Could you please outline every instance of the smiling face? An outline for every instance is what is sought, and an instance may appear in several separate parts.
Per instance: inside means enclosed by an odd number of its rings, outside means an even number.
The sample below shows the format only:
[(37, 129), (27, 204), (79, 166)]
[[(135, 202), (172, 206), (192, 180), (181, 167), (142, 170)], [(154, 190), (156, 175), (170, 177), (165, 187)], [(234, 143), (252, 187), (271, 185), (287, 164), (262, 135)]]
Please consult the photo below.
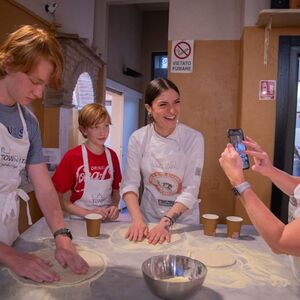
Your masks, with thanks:
[(180, 96), (175, 90), (171, 89), (166, 89), (168, 90), (163, 91), (159, 96), (154, 99), (151, 106), (147, 104), (145, 106), (148, 112), (152, 115), (154, 122), (154, 128), (160, 135), (165, 137), (169, 135), (173, 132), (176, 127), (180, 112)]
[(24, 105), (28, 105), (33, 101), (37, 99), (42, 99), (45, 87), (49, 84), (50, 77), (53, 71), (53, 64), (44, 58), (40, 58), (35, 67), (31, 71), (27, 73), (20, 71), (16, 71), (8, 65), (6, 69), (7, 74), (4, 79), (5, 85), (5, 95), (2, 96), (5, 97), (1, 100), (4, 101), (6, 105), (12, 105), (18, 103)]

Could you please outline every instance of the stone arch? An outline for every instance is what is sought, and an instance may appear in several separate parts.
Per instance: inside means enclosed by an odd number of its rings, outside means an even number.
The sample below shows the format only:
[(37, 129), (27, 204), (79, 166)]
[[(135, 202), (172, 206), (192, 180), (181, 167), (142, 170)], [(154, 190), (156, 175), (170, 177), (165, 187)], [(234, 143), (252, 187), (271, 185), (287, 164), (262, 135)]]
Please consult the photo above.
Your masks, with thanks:
[(91, 78), (94, 94), (94, 102), (99, 96), (98, 84), (99, 76), (99, 70), (104, 67), (104, 62), (80, 39), (76, 36), (72, 35), (60, 34), (57, 38), (62, 46), (65, 63), (63, 78), (63, 84), (60, 90), (56, 91), (49, 89), (47, 90), (44, 105), (51, 105), (68, 107), (72, 107), (72, 98), (73, 92), (80, 74), (87, 72)]

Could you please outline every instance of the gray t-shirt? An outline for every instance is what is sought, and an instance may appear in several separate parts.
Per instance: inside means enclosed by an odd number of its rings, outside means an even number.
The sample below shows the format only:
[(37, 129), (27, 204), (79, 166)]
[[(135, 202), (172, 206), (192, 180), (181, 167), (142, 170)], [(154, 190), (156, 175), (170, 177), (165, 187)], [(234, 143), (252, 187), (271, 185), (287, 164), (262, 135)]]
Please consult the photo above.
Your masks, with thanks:
[[(34, 115), (26, 108), (21, 106), (22, 111), (27, 127), (29, 135), (30, 145), (29, 151), (27, 157), (26, 164), (37, 164), (45, 161), (42, 152), (41, 140), (39, 126), (38, 121)], [(23, 127), (18, 108), (16, 104), (12, 106), (7, 106), (0, 103), (0, 121), (8, 130), (11, 135), (17, 138), (22, 138), (23, 134)]]

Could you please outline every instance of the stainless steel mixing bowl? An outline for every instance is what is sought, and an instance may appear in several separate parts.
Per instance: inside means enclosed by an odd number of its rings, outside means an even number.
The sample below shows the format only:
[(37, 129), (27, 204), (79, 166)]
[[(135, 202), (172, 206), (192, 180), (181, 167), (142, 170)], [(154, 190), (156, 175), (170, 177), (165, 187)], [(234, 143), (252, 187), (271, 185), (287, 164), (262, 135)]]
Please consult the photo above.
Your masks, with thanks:
[(181, 299), (185, 299), (190, 296), (202, 287), (205, 278), (207, 273), (207, 269), (205, 265), (199, 261), (196, 260), (189, 257), (177, 255), (160, 255), (158, 256), (154, 256), (143, 262), (142, 267), (143, 275), (148, 286), (153, 294), (162, 298), (171, 300)]

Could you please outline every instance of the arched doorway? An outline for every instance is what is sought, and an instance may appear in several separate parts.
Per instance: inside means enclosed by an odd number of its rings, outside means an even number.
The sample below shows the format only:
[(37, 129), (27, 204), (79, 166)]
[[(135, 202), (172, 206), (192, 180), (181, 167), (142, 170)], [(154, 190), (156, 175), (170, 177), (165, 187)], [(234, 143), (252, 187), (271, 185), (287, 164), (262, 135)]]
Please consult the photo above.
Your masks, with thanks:
[(60, 138), (62, 155), (68, 150), (84, 142), (85, 140), (78, 129), (78, 111), (85, 105), (89, 103), (93, 103), (95, 100), (95, 95), (92, 81), (90, 75), (86, 72), (82, 72), (79, 76), (72, 94), (72, 108), (61, 108), (61, 124), (64, 124), (61, 127)]

